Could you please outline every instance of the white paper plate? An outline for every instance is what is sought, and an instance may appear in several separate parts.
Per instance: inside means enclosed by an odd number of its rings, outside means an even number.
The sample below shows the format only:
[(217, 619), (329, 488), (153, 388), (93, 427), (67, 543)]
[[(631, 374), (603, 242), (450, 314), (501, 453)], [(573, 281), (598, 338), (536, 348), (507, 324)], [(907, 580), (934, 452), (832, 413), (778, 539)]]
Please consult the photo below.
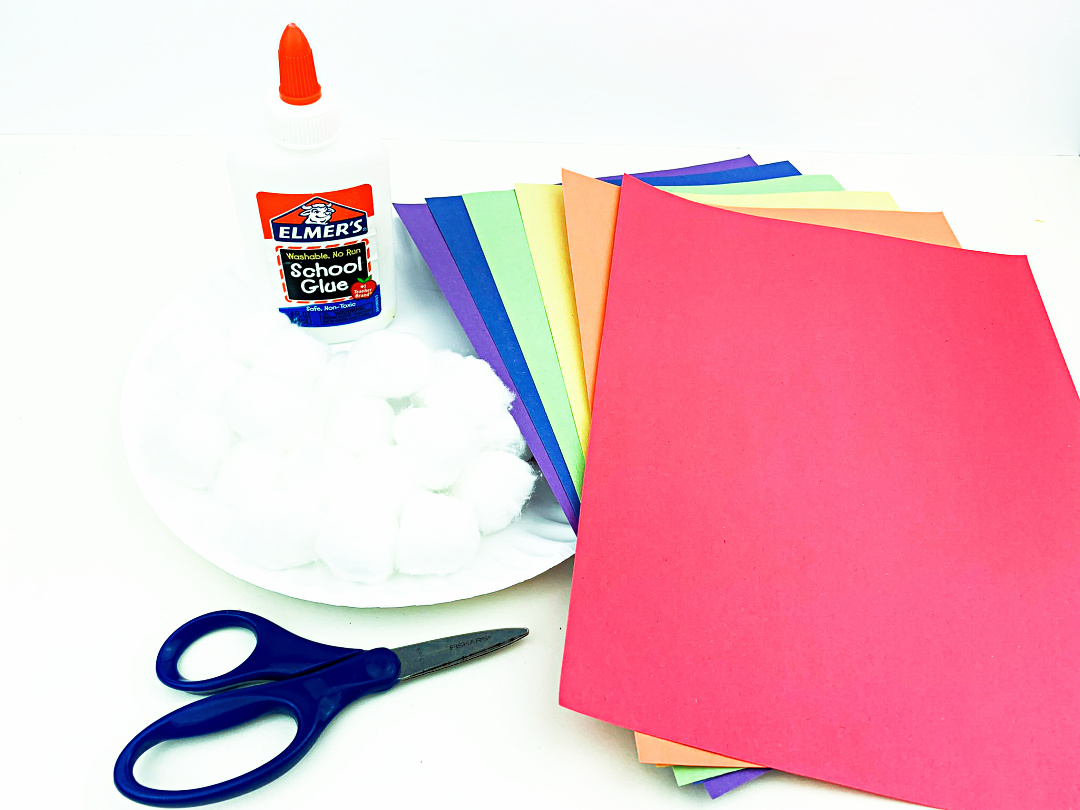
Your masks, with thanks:
[[(234, 515), (206, 491), (190, 490), (155, 472), (145, 455), (146, 438), (153, 430), (166, 385), (151, 362), (158, 346), (168, 337), (194, 324), (217, 322), (225, 325), (249, 292), (244, 283), (223, 267), (219, 272), (198, 280), (180, 291), (159, 314), (142, 337), (130, 362), (121, 403), (122, 439), (137, 485), (162, 521), (192, 550), (228, 573), (262, 588), (309, 601), (350, 607), (388, 607), (435, 604), (463, 599), (503, 589), (538, 575), (573, 555), (577, 539), (543, 478), (519, 519), (506, 529), (484, 537), (477, 557), (465, 568), (451, 575), (422, 577), (397, 574), (381, 584), (367, 585), (340, 580), (322, 562), (280, 571), (269, 571), (236, 556), (224, 539)], [(415, 334), (434, 346), (471, 354), (471, 347), (446, 302), (414, 252), (400, 250), (398, 315), (390, 329)]]

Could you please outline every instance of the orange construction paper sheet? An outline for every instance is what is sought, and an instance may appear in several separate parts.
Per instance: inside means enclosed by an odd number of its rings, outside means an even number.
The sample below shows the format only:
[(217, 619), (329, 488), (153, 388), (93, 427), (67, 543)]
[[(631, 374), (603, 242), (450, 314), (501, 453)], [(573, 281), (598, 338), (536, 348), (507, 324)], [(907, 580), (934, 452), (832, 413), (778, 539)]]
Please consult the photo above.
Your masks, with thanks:
[(560, 688), (560, 704), (610, 723), (808, 777), (948, 810), (1073, 810), (1080, 805), (1080, 611), (1080, 402), (1025, 257), (999, 255), (751, 216), (695, 204), (626, 177), (619, 208)]
[(563, 169), (562, 178), (567, 234), (588, 396), (592, 401), (605, 307), (607, 284), (621, 187)]
[[(588, 394), (592, 399), (602, 331), (608, 278), (621, 187), (563, 169), (562, 175), (567, 234)], [(941, 212), (908, 212), (849, 209), (739, 208), (726, 205), (722, 207), (766, 217), (833, 226), (960, 247)]]

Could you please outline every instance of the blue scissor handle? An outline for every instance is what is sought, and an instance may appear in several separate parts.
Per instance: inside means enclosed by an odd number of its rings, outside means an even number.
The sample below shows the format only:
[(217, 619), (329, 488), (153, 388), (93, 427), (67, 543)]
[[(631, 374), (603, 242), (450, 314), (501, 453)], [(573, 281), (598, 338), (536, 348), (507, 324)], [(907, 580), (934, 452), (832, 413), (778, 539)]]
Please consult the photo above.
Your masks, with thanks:
[[(323, 730), (342, 708), (361, 696), (390, 689), (397, 683), (401, 665), (397, 655), (384, 647), (368, 651), (353, 650), (351, 656), (315, 672), (275, 683), (269, 683), (230, 691), (200, 699), (165, 716), (141, 731), (122, 751), (114, 767), (114, 782), (119, 791), (129, 799), (145, 804), (163, 807), (190, 807), (228, 799), (259, 788), (286, 772), (302, 758)], [(296, 735), (286, 749), (269, 761), (247, 773), (210, 786), (181, 790), (163, 790), (144, 786), (135, 779), (134, 766), (139, 757), (159, 743), (202, 736), (229, 729), (270, 714), (282, 714), (292, 717), (297, 723)]]
[[(323, 645), (295, 635), (276, 624), (258, 615), (242, 611), (224, 610), (209, 613), (188, 621), (169, 636), (159, 651), (156, 663), (157, 676), (165, 684), (177, 690), (196, 693), (210, 693), (229, 687), (264, 681), (279, 681), (334, 662), (357, 652), (353, 649)], [(256, 646), (249, 656), (231, 671), (215, 677), (198, 680), (183, 680), (177, 668), (178, 662), (185, 650), (202, 637), (224, 628), (241, 628), (251, 631), (256, 636)]]

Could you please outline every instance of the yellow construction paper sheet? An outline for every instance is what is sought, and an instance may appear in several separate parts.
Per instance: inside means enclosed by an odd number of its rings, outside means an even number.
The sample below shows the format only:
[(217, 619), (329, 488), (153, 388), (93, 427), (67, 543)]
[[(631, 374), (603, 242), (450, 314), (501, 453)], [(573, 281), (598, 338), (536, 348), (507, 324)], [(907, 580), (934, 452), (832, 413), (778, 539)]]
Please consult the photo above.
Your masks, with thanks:
[(799, 208), (859, 209), (870, 210), (899, 210), (899, 206), (888, 192), (860, 191), (833, 191), (811, 192), (788, 192), (761, 194), (741, 194), (725, 195), (682, 193), (676, 195), (690, 200), (718, 207)]
[(533, 261), (573, 416), (582, 448), (587, 445), (591, 417), (571, 268), (563, 200), (562, 186), (535, 184), (515, 184), (515, 190)]

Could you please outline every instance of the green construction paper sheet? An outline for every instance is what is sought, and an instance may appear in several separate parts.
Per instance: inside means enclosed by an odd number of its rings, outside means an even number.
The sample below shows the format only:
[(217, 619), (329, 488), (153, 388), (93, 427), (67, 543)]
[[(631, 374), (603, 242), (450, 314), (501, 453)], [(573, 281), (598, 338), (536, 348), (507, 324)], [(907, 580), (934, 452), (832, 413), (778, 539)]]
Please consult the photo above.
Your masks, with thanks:
[(711, 193), (706, 194), (684, 193), (681, 188), (676, 195), (686, 199), (718, 207), (787, 208), (821, 208), (844, 209), (885, 210), (900, 210), (898, 205), (888, 192), (864, 191), (823, 191), (735, 194), (718, 195)]
[(591, 413), (587, 389), (567, 237), (562, 186), (543, 184), (515, 184), (517, 200), (532, 256), (533, 263), (543, 299), (566, 390), (582, 450), (587, 447)]
[(733, 772), (742, 769), (738, 768), (708, 767), (684, 766), (672, 766), (677, 785), (681, 787), (689, 784), (693, 784), (715, 776)]
[(844, 191), (843, 187), (832, 175), (799, 175), (790, 177), (771, 178), (762, 180), (715, 185), (667, 186), (656, 186), (660, 189), (671, 193), (686, 194), (690, 193), (723, 195), (729, 194), (800, 192), (835, 191)]
[(508, 315), (579, 496), (584, 470), (584, 455), (562, 373), (543, 297), (534, 267), (529, 244), (514, 191), (490, 191), (462, 195), (466, 207)]

